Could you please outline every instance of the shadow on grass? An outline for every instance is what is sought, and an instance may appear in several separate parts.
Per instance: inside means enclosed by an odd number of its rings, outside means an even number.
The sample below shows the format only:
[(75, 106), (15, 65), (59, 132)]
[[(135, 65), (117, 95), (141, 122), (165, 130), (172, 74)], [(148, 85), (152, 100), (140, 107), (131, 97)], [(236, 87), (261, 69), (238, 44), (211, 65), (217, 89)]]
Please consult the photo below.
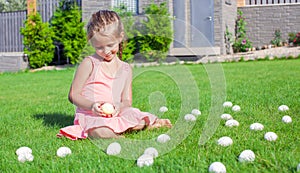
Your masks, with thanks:
[(38, 119), (42, 119), (45, 125), (48, 126), (52, 127), (55, 126), (61, 127), (61, 128), (66, 126), (73, 125), (74, 116), (72, 115), (63, 114), (59, 113), (54, 113), (50, 114), (40, 114), (34, 115), (34, 118)]

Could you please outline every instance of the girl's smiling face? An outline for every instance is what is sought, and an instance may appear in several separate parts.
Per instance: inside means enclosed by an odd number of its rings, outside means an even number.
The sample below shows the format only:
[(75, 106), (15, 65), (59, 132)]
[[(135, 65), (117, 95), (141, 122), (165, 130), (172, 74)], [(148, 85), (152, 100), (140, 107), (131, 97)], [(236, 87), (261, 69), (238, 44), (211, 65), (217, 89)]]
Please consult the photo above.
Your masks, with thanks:
[[(105, 61), (111, 61), (117, 54), (119, 50), (119, 45), (124, 37), (124, 28), (120, 18), (117, 13), (112, 11), (106, 10), (101, 10), (96, 13), (93, 14), (87, 26), (87, 38), (95, 49), (96, 50), (96, 54), (103, 58), (104, 58)], [(122, 55), (121, 53), (120, 56)]]
[(110, 61), (115, 57), (116, 57), (117, 53), (119, 50), (119, 43), (120, 43), (122, 39), (117, 39), (114, 37), (105, 36), (101, 35), (97, 35), (99, 36), (94, 36), (91, 40), (91, 42), (96, 51), (97, 55), (101, 56), (106, 61)]

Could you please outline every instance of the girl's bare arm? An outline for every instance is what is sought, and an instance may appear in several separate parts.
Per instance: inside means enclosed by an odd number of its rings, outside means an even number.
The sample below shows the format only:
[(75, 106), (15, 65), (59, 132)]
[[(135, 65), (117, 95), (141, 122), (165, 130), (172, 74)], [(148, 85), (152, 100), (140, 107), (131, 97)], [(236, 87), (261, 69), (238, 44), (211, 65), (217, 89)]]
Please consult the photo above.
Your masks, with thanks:
[[(74, 78), (68, 95), (69, 101), (78, 107), (83, 109), (90, 110), (97, 109), (97, 108), (100, 104), (98, 105), (82, 96), (81, 93), (85, 83), (89, 77), (93, 69), (93, 66), (91, 60), (87, 58), (85, 58), (78, 67)], [(100, 110), (96, 110), (96, 112), (98, 111)]]

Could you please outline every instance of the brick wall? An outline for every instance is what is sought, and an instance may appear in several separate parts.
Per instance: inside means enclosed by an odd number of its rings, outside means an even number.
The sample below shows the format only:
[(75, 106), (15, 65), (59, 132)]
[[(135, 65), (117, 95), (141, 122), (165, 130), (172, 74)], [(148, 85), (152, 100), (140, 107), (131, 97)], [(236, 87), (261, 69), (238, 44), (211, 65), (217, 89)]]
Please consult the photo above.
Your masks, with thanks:
[(246, 27), (247, 31), (247, 35), (252, 43), (254, 47), (261, 46), (271, 43), (269, 42), (274, 38), (274, 34), (276, 29), (280, 29), (283, 39), (286, 40), (288, 39), (288, 32), (300, 32), (300, 4), (290, 4), (286, 5), (280, 4), (282, 5), (248, 6), (238, 8), (243, 12), (246, 19), (247, 25)]
[(215, 0), (214, 9), (214, 32), (215, 46), (221, 47), (220, 48), (220, 54), (226, 54), (225, 40), (225, 36), (226, 26), (227, 26), (230, 32), (234, 34), (235, 25), (235, 21), (237, 14), (237, 4), (235, 0)]

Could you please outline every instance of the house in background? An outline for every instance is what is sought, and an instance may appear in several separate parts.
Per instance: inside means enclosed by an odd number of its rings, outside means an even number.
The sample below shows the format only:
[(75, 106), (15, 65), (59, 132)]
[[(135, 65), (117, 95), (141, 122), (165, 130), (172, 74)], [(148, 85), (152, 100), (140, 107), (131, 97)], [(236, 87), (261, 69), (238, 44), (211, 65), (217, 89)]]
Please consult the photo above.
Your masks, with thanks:
[(138, 15), (143, 14), (143, 10), (145, 6), (153, 2), (158, 4), (165, 2), (168, 4), (170, 16), (174, 16), (175, 20), (173, 22), (174, 36), (174, 40), (169, 51), (169, 55), (173, 56), (210, 55), (226, 54), (225, 45), (225, 41), (224, 34), (227, 26), (230, 32), (234, 33), (235, 21), (237, 12), (237, 5), (236, 0), (157, 0), (153, 1), (147, 0), (102, 0), (100, 1), (82, 0), (82, 6), (83, 20), (87, 21), (93, 12), (95, 12), (101, 9), (110, 9), (121, 4), (122, 3), (126, 5), (130, 10)]
[[(290, 32), (300, 32), (300, 0), (76, 0), (82, 9), (83, 21), (87, 21), (93, 13), (101, 9), (111, 9), (123, 3), (127, 5), (131, 11), (138, 15), (142, 15), (144, 7), (153, 2), (159, 4), (163, 2), (167, 3), (170, 15), (175, 17), (173, 23), (174, 35), (174, 39), (169, 52), (169, 56), (191, 56), (220, 55), (228, 53), (228, 49), (225, 42), (225, 35), (226, 27), (233, 35), (235, 30), (235, 21), (237, 17), (237, 9), (241, 10), (247, 23), (246, 29), (248, 37), (254, 47), (258, 47), (269, 44), (274, 37), (274, 31), (280, 29), (282, 35), (282, 39), (286, 41)], [(26, 18), (27, 10), (24, 11), (0, 13), (0, 24), (5, 27), (0, 27), (0, 72), (5, 71), (17, 71), (21, 69), (27, 68), (26, 58), (23, 52), (22, 37), (19, 31), (24, 25), (24, 21)], [(55, 10), (60, 0), (27, 0), (33, 2), (37, 1), (37, 10), (41, 15), (44, 22), (48, 22)]]

